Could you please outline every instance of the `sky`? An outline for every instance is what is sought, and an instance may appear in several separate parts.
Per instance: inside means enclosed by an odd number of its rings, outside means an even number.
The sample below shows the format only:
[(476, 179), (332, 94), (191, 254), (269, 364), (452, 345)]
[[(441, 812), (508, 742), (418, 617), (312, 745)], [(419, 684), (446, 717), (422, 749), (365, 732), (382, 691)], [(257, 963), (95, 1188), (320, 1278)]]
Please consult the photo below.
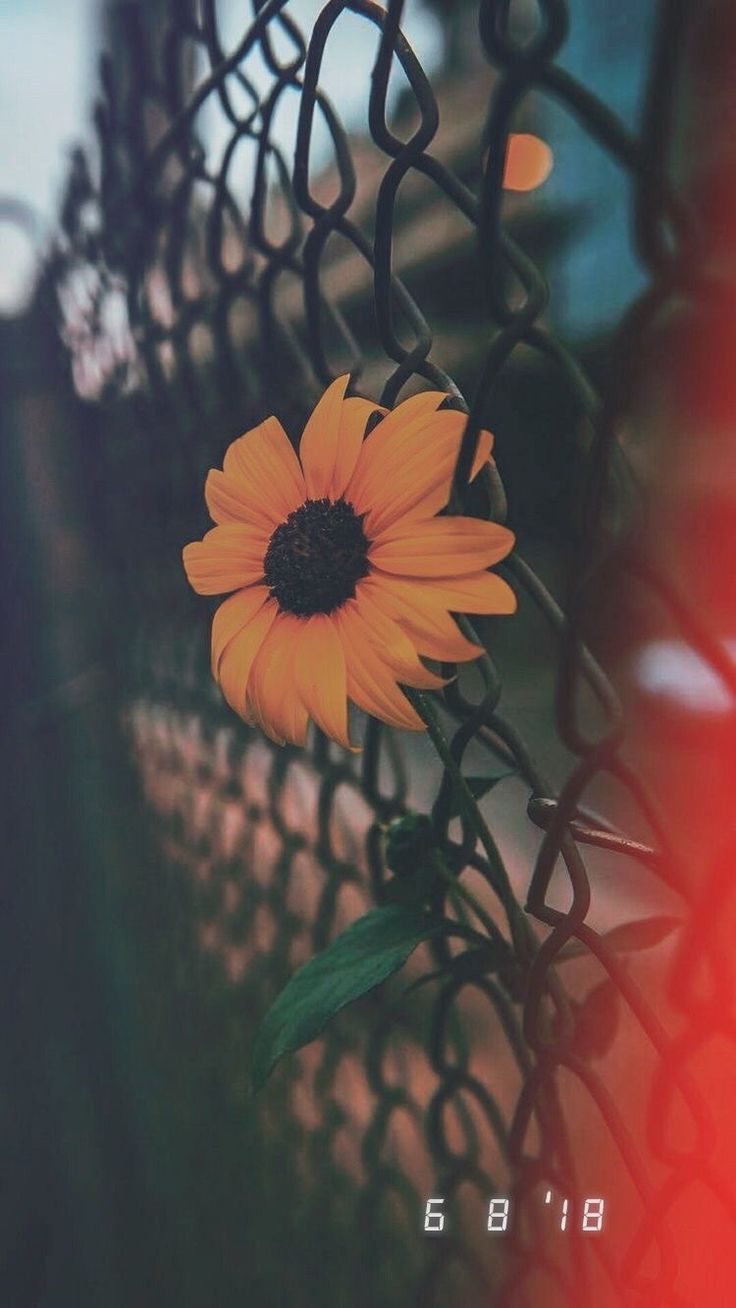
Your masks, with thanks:
[[(79, 140), (89, 140), (91, 109), (95, 94), (99, 31), (96, 17), (101, 7), (98, 0), (0, 0), (0, 196), (25, 203), (38, 217), (40, 234), (52, 229), (67, 168), (70, 148)], [(323, 86), (338, 104), (345, 124), (357, 127), (365, 114), (366, 96), (378, 30), (351, 14), (342, 15), (329, 41), (323, 71)], [(9, 312), (22, 301), (33, 263), (33, 252), (26, 235), (8, 221), (0, 221), (0, 312)], [(403, 27), (428, 72), (435, 68), (441, 56), (441, 38), (437, 21), (422, 8), (421, 0), (407, 0)], [(218, 10), (225, 49), (243, 33), (245, 0), (221, 0)], [(213, 96), (203, 114), (214, 159), (226, 143), (228, 128)], [(296, 96), (285, 96), (273, 132), (288, 152), (293, 143), (296, 120)], [(289, 11), (306, 32), (321, 7), (321, 0), (290, 0)], [(270, 77), (257, 53), (249, 60), (248, 73), (260, 91), (270, 86)], [(240, 166), (247, 167), (251, 161), (244, 156)]]
[[(52, 230), (72, 144), (89, 139), (91, 109), (95, 94), (101, 0), (0, 0), (0, 195), (25, 202), (39, 218), (41, 233)], [(543, 130), (555, 149), (555, 167), (545, 190), (545, 202), (585, 213), (585, 226), (552, 273), (552, 303), (562, 309), (565, 331), (583, 336), (617, 319), (641, 280), (628, 238), (628, 191), (611, 159), (588, 139), (562, 110), (545, 101)], [(654, 10), (653, 0), (619, 0), (614, 8), (608, 0), (571, 0), (572, 30), (560, 62), (591, 86), (628, 121), (635, 119), (648, 47), (648, 30)], [(348, 126), (357, 130), (365, 124), (370, 73), (378, 41), (377, 29), (356, 15), (342, 13), (327, 43), (320, 81)], [(19, 303), (33, 260), (27, 237), (8, 221), (0, 221), (0, 313)], [(403, 28), (430, 76), (441, 59), (441, 33), (436, 19), (419, 0), (406, 0)], [(231, 133), (215, 95), (203, 106), (200, 130), (207, 138), (214, 167)], [(227, 50), (241, 35), (250, 7), (248, 0), (219, 0), (218, 9), (222, 43)], [(293, 149), (298, 104), (296, 94), (284, 94), (272, 129), (288, 157)], [(289, 0), (289, 10), (305, 33), (310, 30), (324, 0)], [(260, 93), (271, 85), (271, 78), (257, 50), (250, 57), (246, 70)], [(243, 142), (235, 167), (245, 176), (254, 164), (254, 148)], [(315, 126), (316, 153), (329, 151), (326, 130), (317, 118)]]
[[(367, 108), (371, 69), (377, 52), (380, 34), (378, 27), (350, 11), (339, 16), (327, 39), (320, 75), (320, 85), (339, 110), (343, 122), (354, 130), (367, 124)], [(430, 76), (442, 58), (441, 28), (435, 16), (422, 5), (421, 0), (405, 0), (402, 28), (425, 70)], [(296, 94), (283, 94), (274, 124), (274, 136), (279, 139), (287, 156), (293, 148), (298, 103)], [(225, 49), (232, 48), (243, 35), (243, 0), (221, 1), (219, 8), (221, 37)], [(304, 34), (309, 34), (324, 4), (324, 0), (289, 0), (288, 12)], [(248, 58), (245, 71), (261, 95), (271, 88), (273, 77), (256, 49)], [(216, 97), (210, 100), (212, 142), (221, 140), (232, 131), (221, 116)], [(293, 48), (288, 40), (278, 38), (278, 29), (274, 27), (276, 56), (287, 60), (293, 56)], [(389, 87), (395, 97), (402, 87), (397, 77)], [(248, 108), (249, 100), (244, 95), (243, 106)]]
[[(38, 215), (42, 225), (51, 221), (65, 176), (69, 149), (83, 131), (90, 101), (91, 74), (94, 66), (95, 0), (0, 0), (0, 196), (24, 202)], [(5, 220), (0, 225), (0, 312), (10, 310), (17, 302), (27, 281), (30, 255), (27, 238)]]

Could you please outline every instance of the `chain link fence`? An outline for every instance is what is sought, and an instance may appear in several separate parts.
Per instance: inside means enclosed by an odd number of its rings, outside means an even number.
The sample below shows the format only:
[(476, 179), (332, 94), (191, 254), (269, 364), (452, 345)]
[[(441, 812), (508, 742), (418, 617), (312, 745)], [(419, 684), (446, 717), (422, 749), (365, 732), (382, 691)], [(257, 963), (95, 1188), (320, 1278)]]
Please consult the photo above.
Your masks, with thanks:
[[(644, 374), (648, 333), (674, 297), (698, 293), (690, 221), (666, 181), (687, 5), (662, 3), (655, 28), (640, 131), (633, 135), (606, 104), (558, 63), (571, 19), (565, 0), (526, 6), (483, 0), (476, 14), (485, 61), (462, 117), (443, 81), (435, 88), (402, 32), (402, 1), (329, 0), (303, 28), (288, 0), (255, 1), (231, 40), (216, 0), (114, 5), (95, 118), (97, 149), (74, 157), (56, 245), (45, 273), (85, 414), (82, 467), (96, 546), (113, 591), (125, 726), (146, 804), (156, 859), (125, 888), (156, 998), (147, 1017), (175, 1130), (196, 1252), (187, 1268), (193, 1303), (408, 1305), (571, 1303), (682, 1304), (667, 1213), (672, 1196), (696, 1181), (712, 1186), (733, 1218), (736, 1196), (721, 1191), (709, 1164), (710, 1110), (686, 1070), (696, 1031), (719, 1030), (732, 1006), (727, 982), (697, 1006), (687, 984), (711, 949), (703, 923), (728, 874), (697, 891), (648, 785), (631, 764), (620, 697), (587, 642), (598, 600), (635, 574), (682, 618), (686, 635), (733, 692), (736, 674), (721, 648), (631, 545), (637, 495), (617, 436)], [(492, 619), (478, 625), (487, 656), (444, 691), (432, 743), (405, 742), (372, 720), (357, 762), (316, 735), (308, 751), (275, 748), (226, 712), (210, 679), (202, 605), (187, 593), (178, 551), (203, 528), (202, 483), (231, 438), (274, 411), (293, 437), (321, 388), (348, 369), (357, 390), (388, 406), (425, 383), (445, 391), (469, 414), (453, 486), (457, 508), (520, 526), (504, 486), (504, 448), (480, 488), (467, 484), (477, 438), (515, 383), (539, 388), (539, 409), (566, 415), (554, 430), (560, 569), (530, 566), (522, 544), (502, 569), (520, 596), (521, 639), (541, 648), (542, 723), (531, 720), (513, 680), (519, 649)], [(499, 945), (493, 956), (458, 954), (446, 940), (422, 947), (406, 975), (435, 978), (404, 995), (405, 974), (341, 1015), (319, 1041), (282, 1065), (257, 1100), (249, 1100), (248, 1053), (257, 1020), (290, 973), (370, 905), (392, 897), (382, 832), (391, 820), (416, 810), (430, 814), (433, 844), (488, 903)], [(632, 226), (647, 285), (589, 373), (549, 326), (546, 277), (526, 249), (503, 183), (508, 139), (541, 94), (554, 98), (615, 163), (632, 196)], [(678, 903), (677, 1040), (668, 1033), (656, 981), (641, 984), (624, 951), (652, 942), (593, 929), (602, 857), (661, 883), (666, 904)], [(321, 80), (333, 29), (348, 17), (375, 55), (367, 101), (367, 134), (346, 129)], [(576, 1223), (566, 1242), (550, 1240), (543, 1197), (596, 1195), (596, 1165), (622, 1176), (623, 1209), (610, 1242), (587, 1239)], [(461, 338), (435, 326), (449, 283), (428, 274), (443, 262), (472, 270), (457, 312), (472, 316), (472, 330)], [(635, 1053), (641, 1114), (617, 1101), (616, 1055), (631, 1028), (643, 1033)], [(452, 236), (435, 261), (415, 259), (413, 211), (439, 217)], [(511, 774), (466, 817), (453, 810), (456, 779)], [(663, 1128), (673, 1097), (685, 1103), (699, 1141), (674, 1152)], [(485, 1233), (489, 1198), (507, 1194), (519, 1216), (502, 1242)], [(427, 1197), (444, 1196), (447, 1227), (439, 1239), (421, 1235)], [(607, 820), (587, 798), (605, 778), (618, 796)], [(285, 104), (296, 127), (292, 154), (277, 127)], [(461, 121), (465, 138), (451, 147), (446, 131)], [(211, 147), (214, 105), (221, 123), (218, 150)]]

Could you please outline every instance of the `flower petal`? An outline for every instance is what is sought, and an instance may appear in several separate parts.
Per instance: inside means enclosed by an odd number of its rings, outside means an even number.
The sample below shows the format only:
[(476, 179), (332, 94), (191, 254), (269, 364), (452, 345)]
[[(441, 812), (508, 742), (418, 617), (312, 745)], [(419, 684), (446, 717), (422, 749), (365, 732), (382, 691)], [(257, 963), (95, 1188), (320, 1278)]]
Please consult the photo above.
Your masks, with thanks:
[(216, 522), (240, 521), (262, 524), (271, 530), (304, 502), (306, 489), (299, 461), (280, 423), (273, 417), (269, 417), (257, 427), (250, 430), (231, 444), (225, 454), (222, 472), (210, 470), (205, 487), (205, 497), (211, 515)]
[(371, 443), (370, 456), (371, 460), (381, 457), (391, 449), (396, 439), (412, 423), (435, 413), (442, 402), (448, 398), (447, 394), (437, 391), (426, 391), (413, 396), (404, 401), (385, 416), (372, 432), (370, 438)]
[(351, 648), (369, 641), (391, 667), (395, 680), (415, 688), (438, 689), (446, 685), (447, 681), (429, 670), (422, 664), (410, 639), (395, 620), (385, 614), (372, 596), (370, 582), (360, 582), (356, 588), (356, 599), (347, 601), (343, 608), (346, 620), (350, 621)]
[(350, 380), (350, 374), (344, 374), (331, 383), (317, 403), (305, 425), (299, 447), (299, 455), (304, 473), (308, 498), (318, 499), (328, 496), (334, 470), (339, 441), (341, 412), (346, 390)]
[(301, 745), (305, 744), (308, 725), (307, 712), (296, 691), (294, 676), (295, 645), (300, 634), (301, 620), (291, 614), (280, 612), (255, 657), (247, 687), (247, 706), (253, 719), (270, 738), (280, 745), (286, 741)]
[(494, 573), (484, 571), (461, 577), (444, 577), (436, 579), (422, 578), (412, 578), (410, 584), (420, 605), (430, 607), (439, 605), (452, 612), (474, 614), (509, 614), (516, 611), (517, 601), (515, 593), (505, 580)]
[(350, 699), (361, 709), (392, 726), (412, 730), (425, 730), (425, 725), (394, 681), (387, 666), (370, 642), (356, 641), (355, 614), (344, 606), (334, 616), (345, 646), (350, 650), (347, 678), (347, 688)]
[(438, 587), (375, 573), (370, 577), (375, 586), (374, 597), (380, 608), (400, 623), (406, 631), (419, 654), (444, 661), (468, 661), (484, 653), (483, 648), (467, 640), (461, 633), (442, 602), (441, 593), (436, 598), (433, 592), (442, 590)]
[(348, 735), (346, 669), (346, 656), (333, 615), (317, 614), (303, 620), (295, 649), (295, 673), (296, 689), (310, 717), (329, 736), (347, 748), (352, 748)]
[(222, 594), (249, 585), (263, 578), (263, 561), (268, 542), (267, 533), (241, 523), (228, 523), (216, 527), (207, 532), (201, 541), (193, 542), (184, 547), (182, 554), (184, 567), (190, 584), (198, 594)]
[[(463, 432), (467, 423), (467, 415), (454, 411), (421, 411), (401, 428), (392, 424), (390, 441), (385, 439), (384, 426), (400, 412), (401, 406), (383, 420), (363, 445), (355, 472), (346, 494), (360, 513), (366, 514), (365, 528), (369, 538), (374, 539), (385, 528), (409, 516), (430, 517), (447, 505)], [(492, 442), (491, 433), (481, 432), (472, 472), (473, 477), (489, 458)]]
[[(254, 659), (278, 614), (278, 606), (274, 600), (267, 597), (262, 605), (249, 619), (246, 624), (226, 645), (219, 659), (218, 680), (227, 702), (241, 717), (246, 717), (246, 690)], [(257, 589), (268, 597), (265, 587)]]
[(252, 586), (237, 592), (221, 603), (214, 614), (211, 636), (211, 662), (213, 677), (218, 679), (221, 658), (230, 641), (245, 627), (264, 605), (269, 597), (269, 592), (266, 586)]
[(448, 411), (437, 413), (437, 406), (447, 397), (439, 392), (427, 392), (410, 398), (384, 417), (363, 444), (353, 477), (348, 488), (349, 497), (360, 512), (369, 511), (382, 487), (386, 485), (386, 477), (395, 476), (408, 452), (416, 447), (420, 450), (424, 448), (430, 431), (435, 433), (458, 429), (466, 422), (466, 416)]
[[(380, 534), (383, 526), (411, 519), (429, 519), (446, 507), (449, 501), (460, 441), (455, 445), (441, 449), (431, 456), (437, 460), (435, 468), (428, 468), (429, 478), (420, 467), (418, 475), (426, 478), (426, 486), (419, 499), (412, 485), (403, 487), (391, 503), (387, 502), (385, 515), (382, 504), (374, 514), (369, 515), (366, 525), (369, 535)], [(471, 470), (470, 481), (474, 479), (485, 465), (492, 462), (491, 455), (493, 440), (491, 432), (481, 431), (475, 458)]]
[(416, 519), (401, 521), (384, 530), (370, 548), (369, 557), (372, 564), (391, 573), (413, 576), (454, 576), (478, 570), (498, 562), (510, 552), (514, 543), (514, 534), (503, 525), (463, 516), (451, 516), (427, 521)]
[(386, 414), (386, 409), (360, 397), (348, 397), (343, 403), (340, 420), (340, 428), (332, 478), (325, 493), (329, 498), (338, 499), (343, 497), (358, 460), (369, 420), (375, 413)]
[(343, 376), (330, 385), (305, 426), (300, 445), (300, 452), (308, 496), (315, 499), (328, 498), (335, 500), (341, 498), (352, 475), (359, 456), (369, 418), (375, 413), (386, 413), (381, 407), (360, 397), (342, 398), (350, 376)]
[[(414, 479), (397, 486), (394, 494), (386, 497), (367, 518), (366, 531), (371, 538), (395, 522), (414, 518), (427, 519), (444, 509), (449, 501), (460, 441), (454, 438), (449, 442), (445, 440), (436, 448), (428, 448), (411, 470), (407, 464), (407, 471)], [(490, 459), (492, 440), (490, 432), (481, 432), (478, 451), (471, 472), (471, 481)]]

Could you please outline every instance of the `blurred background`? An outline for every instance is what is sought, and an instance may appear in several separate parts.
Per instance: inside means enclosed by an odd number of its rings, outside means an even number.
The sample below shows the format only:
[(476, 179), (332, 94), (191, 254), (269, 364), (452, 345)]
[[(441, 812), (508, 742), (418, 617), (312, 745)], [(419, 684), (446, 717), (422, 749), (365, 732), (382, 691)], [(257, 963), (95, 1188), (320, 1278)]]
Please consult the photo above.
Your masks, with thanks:
[[(734, 1089), (729, 971), (703, 921), (717, 902), (724, 930), (734, 752), (733, 381), (730, 361), (732, 276), (733, 95), (726, 76), (736, 37), (727, 2), (690, 9), (633, 0), (569, 0), (565, 42), (525, 72), (508, 117), (497, 199), (504, 233), (535, 271), (512, 259), (492, 220), (493, 141), (509, 79), (502, 43), (489, 61), (491, 29), (528, 51), (556, 6), (481, 4), (438, 0), (406, 0), (400, 25), (417, 63), (395, 39), (382, 130), (370, 99), (385, 9), (292, 0), (283, 8), (229, 1), (0, 0), (0, 221), (2, 628), (6, 729), (2, 1144), (0, 1302), (15, 1305), (346, 1305), (554, 1304), (703, 1303), (703, 1263), (668, 1260), (692, 1200), (670, 1145), (703, 1120), (690, 1100), (684, 1127), (664, 1092), (699, 1045), (692, 1076), (718, 1121)], [(565, 669), (602, 665), (627, 720), (626, 741), (594, 768), (575, 809), (591, 902), (584, 921), (603, 936), (650, 918), (614, 975), (582, 949), (563, 975), (580, 1028), (573, 1051), (593, 1080), (559, 1061), (560, 1138), (534, 1122), (519, 1153), (518, 1113), (538, 1055), (523, 1046), (529, 993), (508, 978), (401, 997), (404, 986), (439, 963), (424, 945), (403, 976), (349, 1010), (252, 1099), (247, 1066), (255, 1024), (290, 973), (387, 891), (380, 829), (392, 816), (431, 808), (443, 771), (428, 741), (367, 734), (360, 765), (316, 739), (307, 751), (277, 750), (226, 712), (209, 677), (207, 607), (187, 592), (179, 551), (207, 528), (202, 482), (236, 435), (274, 411), (294, 439), (326, 380), (349, 367), (359, 393), (392, 400), (431, 383), (452, 391), (494, 432), (497, 474), (468, 507), (506, 518), (518, 536), (518, 615), (482, 624), (502, 688), (494, 721), (463, 739), (462, 768), (475, 777), (504, 762), (511, 773), (481, 803), (523, 905), (551, 809), (582, 756), (564, 722)], [(556, 1242), (539, 1217), (539, 1187), (550, 1174), (618, 1206), (607, 1255)], [(734, 1142), (716, 1129), (719, 1159), (690, 1143), (702, 1228), (714, 1251), (736, 1208), (725, 1182)], [(488, 1198), (521, 1183), (529, 1217), (511, 1254), (483, 1237)], [(602, 731), (600, 682), (580, 676), (575, 712), (588, 736)], [(688, 941), (713, 982), (706, 999), (671, 982)], [(663, 160), (697, 220), (685, 276), (678, 211), (662, 182)], [(530, 289), (549, 288), (493, 372), (488, 363)], [(421, 1237), (428, 1195), (448, 1195), (451, 1236), (441, 1243)], [(567, 915), (578, 891), (558, 856), (545, 903)], [(306, 44), (327, 103), (305, 122)], [(566, 645), (559, 610), (574, 602), (589, 654)], [(612, 447), (609, 463), (598, 463), (601, 396)], [(421, 168), (413, 139), (437, 116), (423, 147), (438, 169)], [(468, 717), (459, 699), (442, 708), (448, 732)], [(484, 693), (472, 669), (458, 685), (471, 704)], [(471, 864), (471, 883), (496, 913), (488, 887)], [(264, 35), (238, 50), (260, 13)], [(668, 1126), (655, 1141), (653, 1103)]]

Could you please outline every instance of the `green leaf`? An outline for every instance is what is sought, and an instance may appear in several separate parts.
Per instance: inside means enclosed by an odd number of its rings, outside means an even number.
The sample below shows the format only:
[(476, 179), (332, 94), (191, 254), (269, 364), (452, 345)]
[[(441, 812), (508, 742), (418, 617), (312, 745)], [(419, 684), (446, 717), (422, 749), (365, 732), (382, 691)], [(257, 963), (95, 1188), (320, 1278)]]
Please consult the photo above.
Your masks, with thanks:
[(608, 931), (603, 938), (610, 948), (628, 951), (646, 950), (659, 944), (682, 925), (682, 919), (662, 916), (636, 920), (623, 924)]
[(317, 1037), (326, 1025), (343, 1007), (361, 997), (399, 969), (419, 943), (445, 932), (452, 924), (448, 921), (409, 906), (393, 904), (373, 910), (352, 924), (323, 951), (308, 962), (293, 975), (267, 1012), (256, 1034), (252, 1057), (252, 1079), (255, 1090), (264, 1084), (276, 1062), (286, 1053), (299, 1049)]
[[(609, 948), (624, 952), (635, 952), (647, 950), (659, 944), (682, 925), (682, 919), (662, 916), (635, 920), (620, 925), (602, 934), (600, 938)], [(572, 940), (567, 943), (556, 957), (555, 963), (590, 955), (590, 951), (586, 945), (578, 941)]]
[(451, 978), (464, 981), (471, 981), (485, 976), (497, 970), (504, 957), (495, 942), (485, 946), (471, 949), (453, 958), (447, 965), (420, 976), (405, 987), (400, 996), (402, 1001), (430, 982)]
[(587, 994), (578, 1011), (575, 1024), (574, 1051), (585, 1059), (602, 1058), (610, 1049), (616, 1037), (619, 1014), (619, 995), (616, 985), (607, 977)]
[[(517, 775), (513, 770), (501, 774), (489, 776), (469, 776), (465, 780), (474, 798), (478, 800), (493, 789), (499, 782), (509, 777)], [(449, 814), (449, 818), (460, 817), (464, 811), (463, 799), (456, 788)]]

